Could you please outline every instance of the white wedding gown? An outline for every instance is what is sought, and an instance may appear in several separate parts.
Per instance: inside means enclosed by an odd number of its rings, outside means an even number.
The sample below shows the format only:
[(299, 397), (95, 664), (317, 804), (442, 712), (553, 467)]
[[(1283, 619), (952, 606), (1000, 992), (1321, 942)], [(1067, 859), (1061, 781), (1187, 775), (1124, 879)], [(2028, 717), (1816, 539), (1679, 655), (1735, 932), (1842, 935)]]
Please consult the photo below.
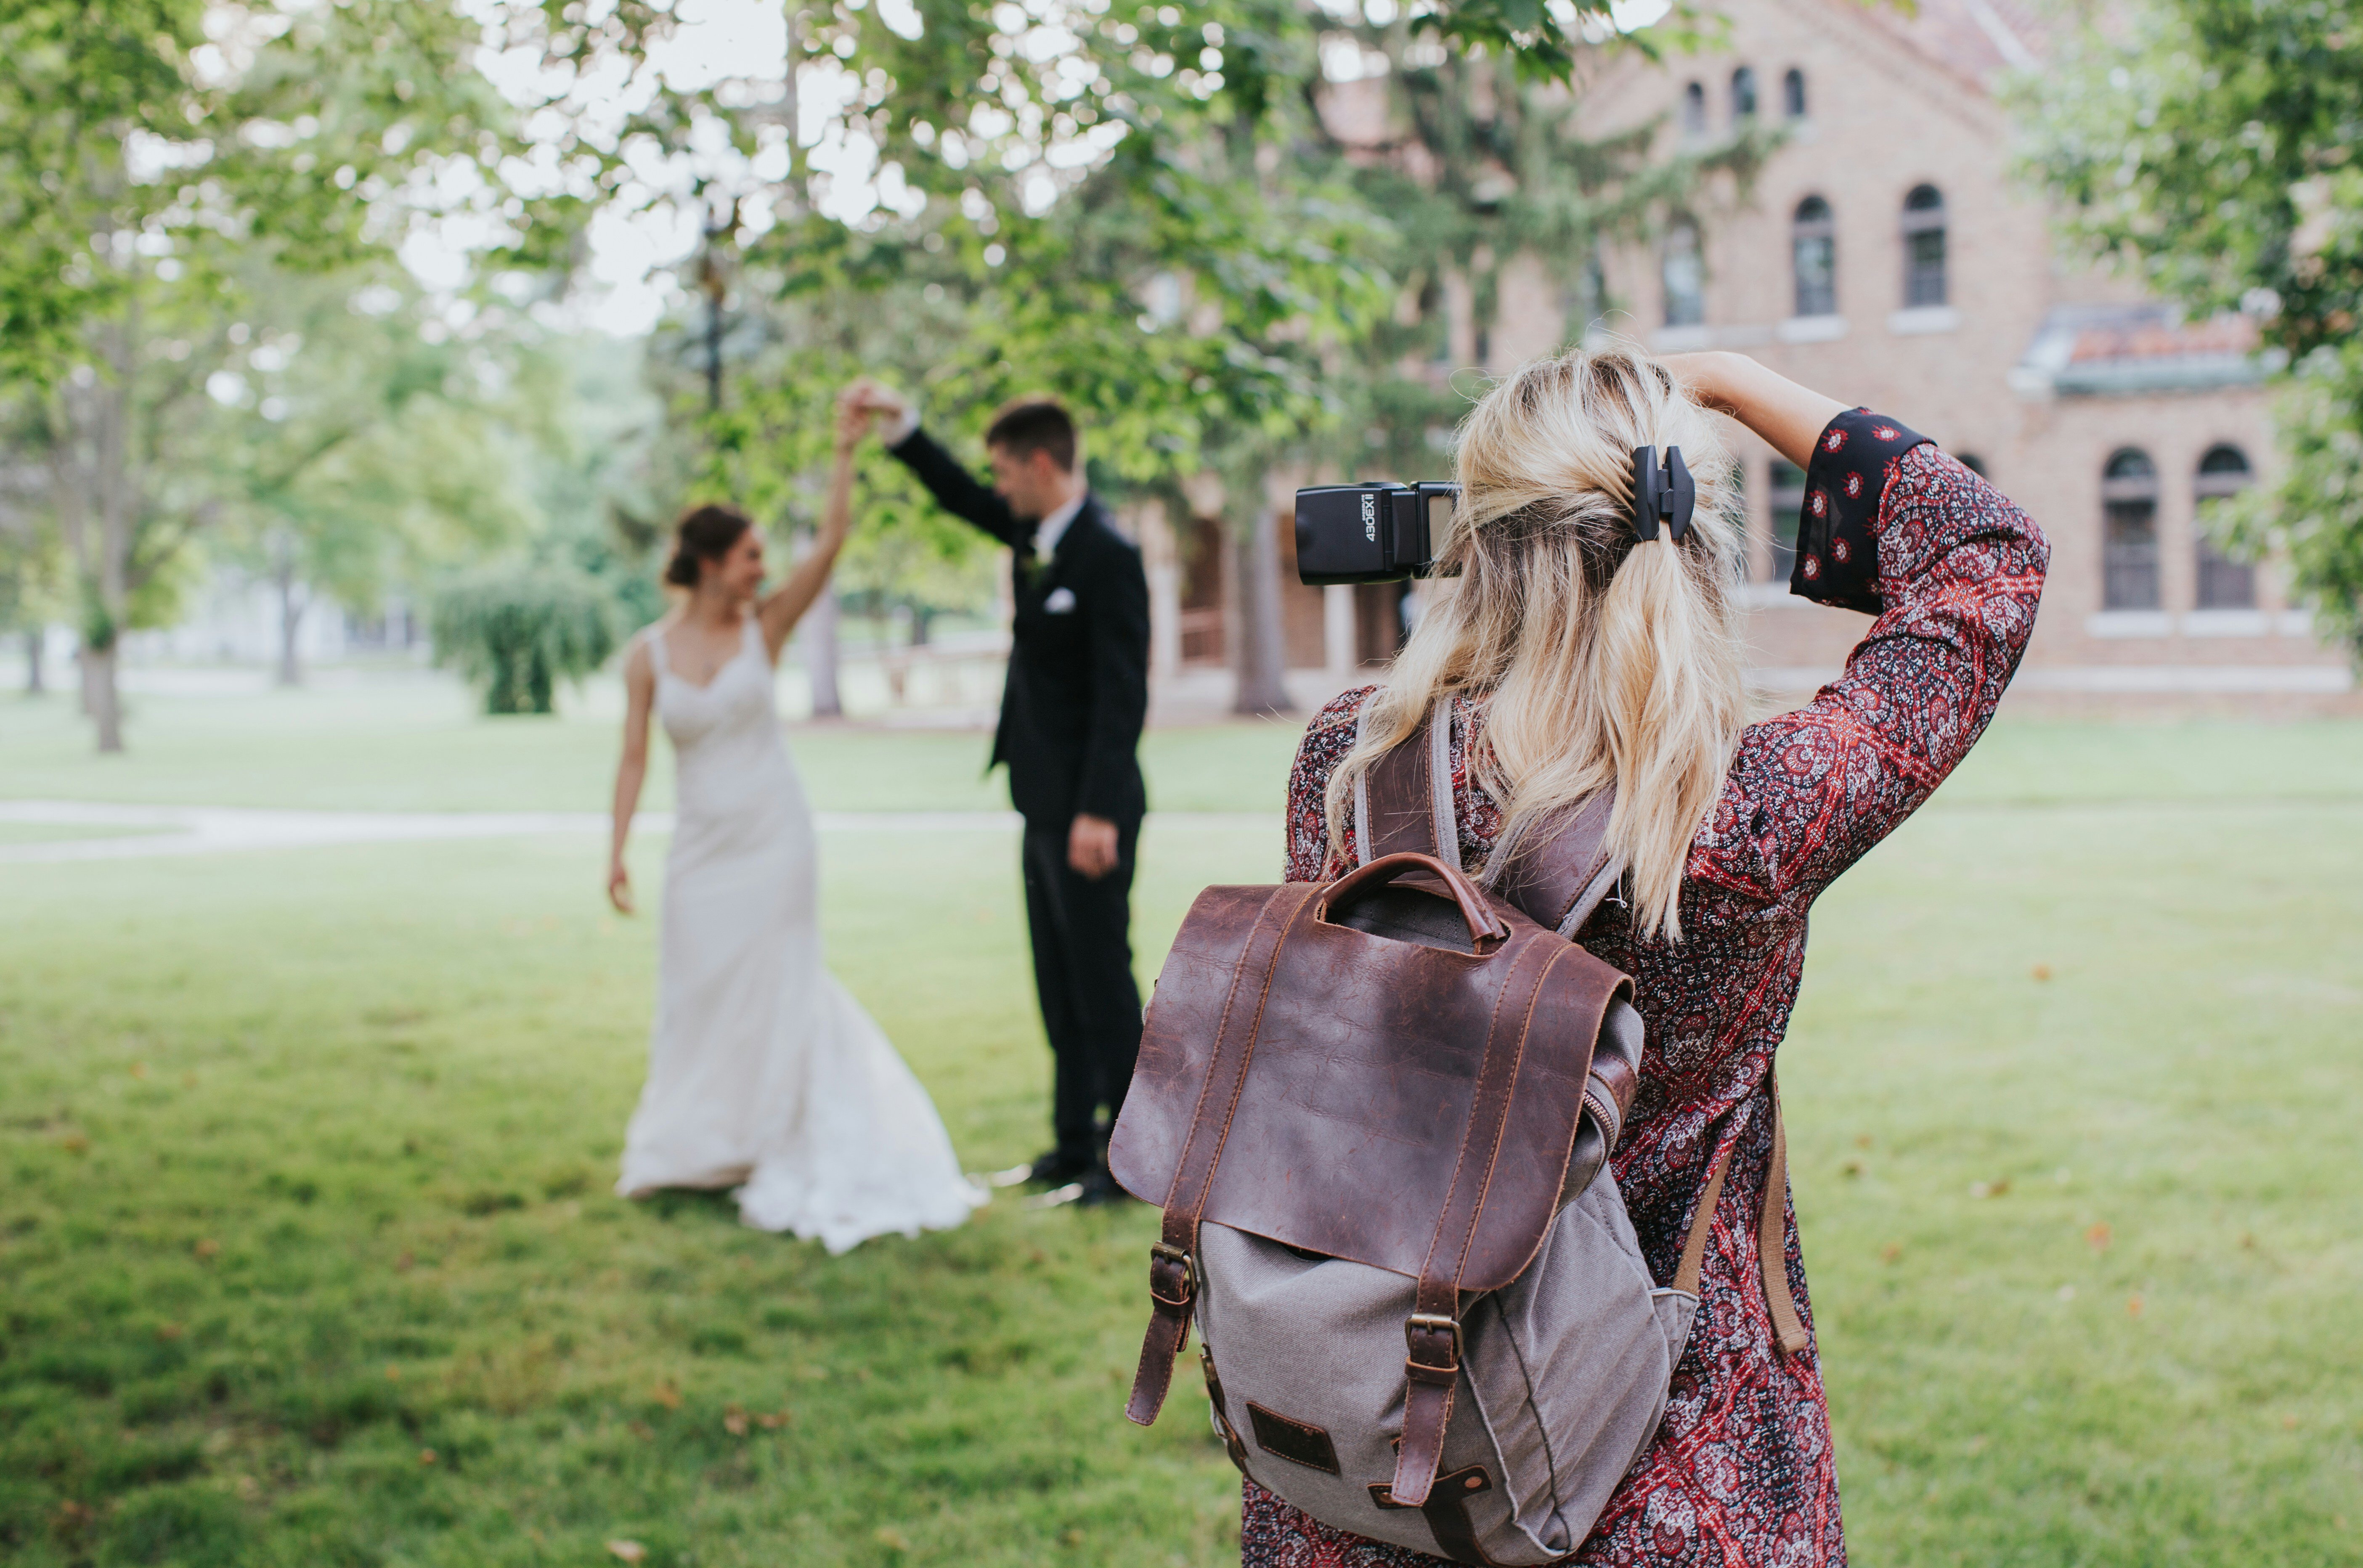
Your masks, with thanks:
[(774, 707), (773, 672), (751, 616), (741, 650), (702, 689), (671, 672), (660, 634), (648, 634), (659, 716), (677, 752), (677, 807), (663, 896), (658, 996), (647, 1082), (627, 1130), (617, 1193), (629, 1198), (663, 1188), (734, 1187), (745, 1223), (819, 1241), (838, 1253), (874, 1235), (957, 1226), (985, 1198), (963, 1175), (934, 1105), (874, 1021), (826, 969), (816, 911), (816, 845), (812, 817)]

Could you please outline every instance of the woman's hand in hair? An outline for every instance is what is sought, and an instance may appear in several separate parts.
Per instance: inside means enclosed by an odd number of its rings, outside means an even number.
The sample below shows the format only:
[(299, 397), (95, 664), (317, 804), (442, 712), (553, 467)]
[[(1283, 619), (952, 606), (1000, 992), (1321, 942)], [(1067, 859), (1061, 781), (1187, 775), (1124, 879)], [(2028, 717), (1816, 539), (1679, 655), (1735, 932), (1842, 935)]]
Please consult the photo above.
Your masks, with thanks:
[(1792, 381), (1744, 355), (1724, 350), (1666, 356), (1659, 361), (1696, 403), (1738, 420), (1799, 469), (1807, 467), (1822, 430), (1847, 405)]

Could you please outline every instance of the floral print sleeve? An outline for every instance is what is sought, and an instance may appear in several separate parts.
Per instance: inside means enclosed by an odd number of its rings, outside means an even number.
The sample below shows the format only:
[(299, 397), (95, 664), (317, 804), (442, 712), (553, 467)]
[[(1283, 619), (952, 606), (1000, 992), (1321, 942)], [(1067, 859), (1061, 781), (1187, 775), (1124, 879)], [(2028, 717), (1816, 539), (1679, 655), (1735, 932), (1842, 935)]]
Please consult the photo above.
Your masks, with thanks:
[[(1692, 874), (1742, 898), (1803, 906), (1928, 798), (1983, 731), (2015, 669), (2033, 629), (2050, 547), (2032, 519), (1975, 474), (1894, 422), (1859, 410), (1835, 419), (1817, 446), (1808, 478), (1804, 547), (1824, 544), (1819, 599), (1876, 607), (1877, 618), (1839, 677), (1804, 707), (1745, 731), (1723, 801), (1693, 856)], [(1801, 560), (1799, 588), (1811, 581)]]

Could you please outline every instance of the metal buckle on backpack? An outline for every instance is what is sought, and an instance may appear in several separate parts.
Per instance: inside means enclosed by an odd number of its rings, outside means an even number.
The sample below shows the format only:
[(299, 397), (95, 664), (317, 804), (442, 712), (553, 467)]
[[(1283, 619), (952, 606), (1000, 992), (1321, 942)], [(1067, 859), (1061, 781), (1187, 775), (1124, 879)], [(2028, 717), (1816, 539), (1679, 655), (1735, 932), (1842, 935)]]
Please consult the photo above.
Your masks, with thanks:
[[(1160, 1242), (1153, 1244), (1150, 1275), (1150, 1292), (1153, 1299), (1163, 1305), (1179, 1309), (1189, 1308), (1194, 1297), (1194, 1261), (1189, 1251)], [(1174, 1294), (1169, 1295), (1161, 1287), (1169, 1277), (1176, 1277)], [(1170, 1265), (1174, 1274), (1169, 1276), (1164, 1265)]]
[[(1406, 1320), (1405, 1332), (1409, 1359), (1413, 1364), (1442, 1373), (1457, 1373), (1460, 1363), (1462, 1347), (1461, 1326), (1454, 1317), (1414, 1312)], [(1449, 1359), (1443, 1362), (1431, 1362), (1422, 1357), (1422, 1337), (1425, 1333), (1446, 1335)]]

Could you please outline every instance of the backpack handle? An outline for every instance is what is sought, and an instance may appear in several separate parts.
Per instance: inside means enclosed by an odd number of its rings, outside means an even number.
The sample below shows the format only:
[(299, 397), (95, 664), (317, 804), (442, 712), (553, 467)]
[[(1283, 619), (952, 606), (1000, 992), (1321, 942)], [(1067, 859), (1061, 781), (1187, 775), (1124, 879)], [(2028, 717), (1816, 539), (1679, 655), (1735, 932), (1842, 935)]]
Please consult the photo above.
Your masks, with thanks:
[(1322, 894), (1315, 917), (1326, 922), (1332, 908), (1348, 902), (1369, 889), (1392, 882), (1412, 871), (1426, 872), (1442, 882), (1457, 904), (1467, 926), (1473, 948), (1481, 950), (1484, 944), (1507, 939), (1509, 928), (1464, 873), (1436, 856), (1411, 851), (1385, 856), (1362, 866), (1337, 880)]

